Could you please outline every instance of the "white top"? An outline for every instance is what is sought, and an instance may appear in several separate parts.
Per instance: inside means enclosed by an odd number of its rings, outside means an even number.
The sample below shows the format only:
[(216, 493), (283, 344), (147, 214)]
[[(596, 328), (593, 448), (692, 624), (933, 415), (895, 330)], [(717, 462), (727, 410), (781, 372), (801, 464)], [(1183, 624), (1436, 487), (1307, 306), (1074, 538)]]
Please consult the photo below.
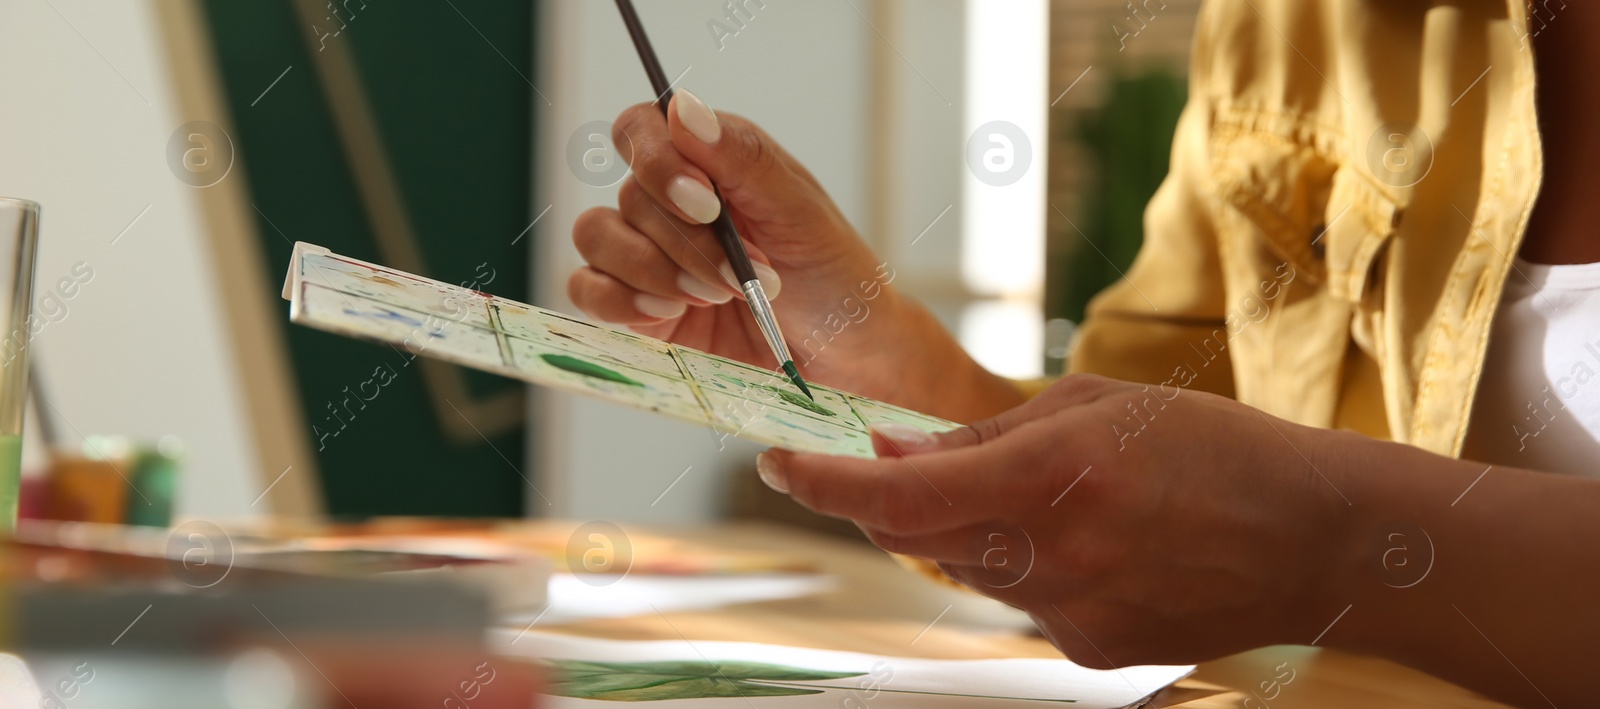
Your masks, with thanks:
[(1541, 471), (1600, 477), (1600, 263), (1552, 266), (1529, 263), (1518, 258), (1508, 278), (1491, 333), (1490, 343), (1462, 458)]

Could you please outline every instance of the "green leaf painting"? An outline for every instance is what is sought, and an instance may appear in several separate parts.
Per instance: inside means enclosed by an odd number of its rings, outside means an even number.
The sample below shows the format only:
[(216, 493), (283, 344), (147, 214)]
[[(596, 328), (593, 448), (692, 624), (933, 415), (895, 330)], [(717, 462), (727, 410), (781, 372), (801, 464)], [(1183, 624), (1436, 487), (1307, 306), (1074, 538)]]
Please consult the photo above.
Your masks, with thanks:
[(835, 417), (836, 413), (811, 399), (789, 390), (764, 384), (757, 383), (726, 374), (716, 373), (716, 377), (730, 383), (737, 388), (750, 388), (759, 389), (776, 396), (788, 403), (822, 416)]
[(620, 663), (567, 660), (548, 660), (554, 675), (548, 693), (559, 696), (616, 701), (649, 701), (702, 698), (788, 696), (822, 693), (823, 689), (779, 683), (837, 679), (864, 675), (860, 672), (826, 672), (759, 663), (732, 661), (715, 664), (703, 661), (677, 661)]
[(592, 362), (568, 355), (558, 354), (543, 354), (539, 357), (551, 365), (566, 371), (602, 380), (633, 386), (644, 386), (643, 384), (614, 370)]
[[(1000, 699), (994, 696), (890, 689), (879, 686), (837, 686), (801, 683), (866, 676), (867, 672), (823, 671), (772, 664), (740, 661), (711, 662), (690, 660), (622, 663), (546, 658), (545, 663), (551, 670), (550, 683), (546, 690), (549, 695), (596, 700), (634, 702), (685, 699), (736, 698), (814, 695), (830, 690), (862, 691), (985, 699)], [(1074, 703), (1075, 699), (1032, 699), (1052, 703)]]
[(786, 402), (818, 414), (832, 417), (837, 415), (834, 412), (808, 398), (796, 393), (771, 387), (765, 387), (775, 393)]

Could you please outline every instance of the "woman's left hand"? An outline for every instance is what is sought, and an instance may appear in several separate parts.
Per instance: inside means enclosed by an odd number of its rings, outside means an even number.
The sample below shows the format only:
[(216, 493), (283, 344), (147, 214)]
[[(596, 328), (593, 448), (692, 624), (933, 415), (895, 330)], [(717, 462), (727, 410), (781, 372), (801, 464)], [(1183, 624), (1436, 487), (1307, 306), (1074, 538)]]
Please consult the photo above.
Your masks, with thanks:
[(1311, 643), (1342, 607), (1327, 584), (1357, 551), (1345, 548), (1352, 517), (1328, 457), (1345, 435), (1299, 426), (1222, 397), (1180, 388), (1136, 385), (1088, 375), (1070, 375), (1021, 407), (937, 437), (896, 425), (875, 430), (876, 460), (769, 451), (757, 462), (764, 481), (819, 513), (854, 520), (877, 545), (888, 551), (934, 560), (947, 575), (967, 587), (1026, 611), (1052, 643), (1075, 662), (1094, 668), (1195, 662), (1273, 643)]

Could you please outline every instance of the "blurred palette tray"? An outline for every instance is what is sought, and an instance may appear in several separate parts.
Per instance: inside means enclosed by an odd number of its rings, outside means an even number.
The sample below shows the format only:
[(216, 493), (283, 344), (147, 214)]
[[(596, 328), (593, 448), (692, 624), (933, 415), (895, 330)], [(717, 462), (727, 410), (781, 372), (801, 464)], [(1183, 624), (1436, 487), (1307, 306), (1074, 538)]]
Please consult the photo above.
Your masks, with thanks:
[(781, 373), (586, 321), (552, 311), (331, 253), (325, 248), (302, 242), (296, 244), (283, 292), (293, 322), (337, 334), (387, 344), (403, 356), (435, 358), (569, 392), (582, 394), (706, 426), (713, 432), (798, 451), (873, 458), (868, 429), (875, 424), (894, 422), (933, 432), (957, 428), (957, 424), (820, 385), (812, 385), (815, 402), (798, 393)]

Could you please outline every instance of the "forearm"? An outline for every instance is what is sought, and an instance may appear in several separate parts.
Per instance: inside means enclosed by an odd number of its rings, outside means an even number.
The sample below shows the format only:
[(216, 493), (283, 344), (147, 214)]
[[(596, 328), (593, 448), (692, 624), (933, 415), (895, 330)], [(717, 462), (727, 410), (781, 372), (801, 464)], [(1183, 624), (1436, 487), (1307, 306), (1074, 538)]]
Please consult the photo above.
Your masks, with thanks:
[(1328, 461), (1350, 505), (1349, 544), (1329, 587), (1351, 607), (1345, 617), (1328, 630), (1325, 643), (1381, 655), (1521, 705), (1574, 704), (1591, 700), (1587, 678), (1600, 661), (1600, 538), (1600, 482), (1450, 459), (1401, 445), (1367, 440), (1348, 434), (1329, 434), (1335, 455)]

